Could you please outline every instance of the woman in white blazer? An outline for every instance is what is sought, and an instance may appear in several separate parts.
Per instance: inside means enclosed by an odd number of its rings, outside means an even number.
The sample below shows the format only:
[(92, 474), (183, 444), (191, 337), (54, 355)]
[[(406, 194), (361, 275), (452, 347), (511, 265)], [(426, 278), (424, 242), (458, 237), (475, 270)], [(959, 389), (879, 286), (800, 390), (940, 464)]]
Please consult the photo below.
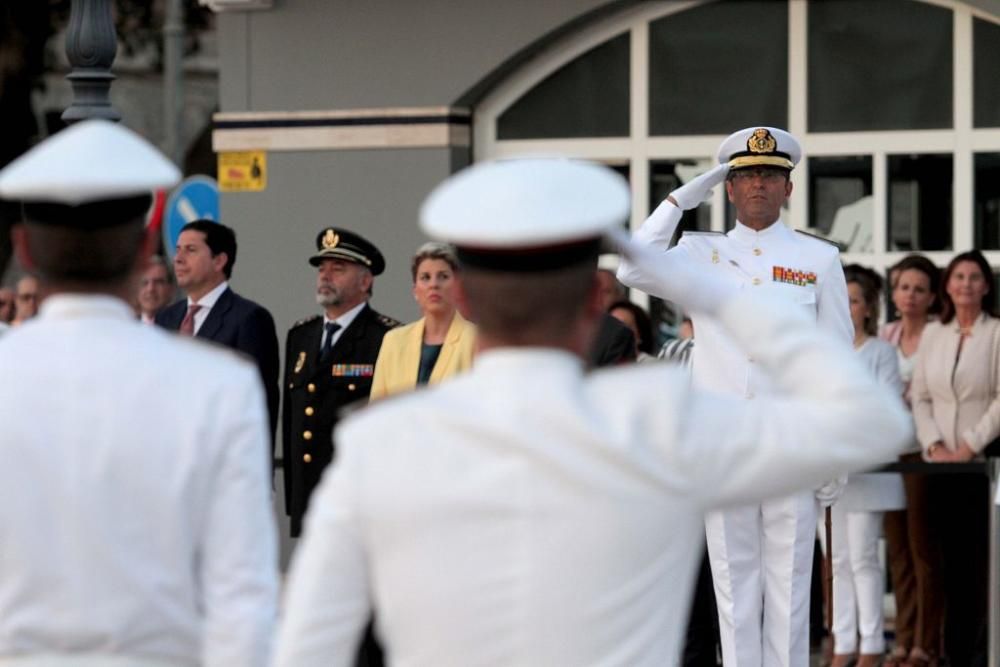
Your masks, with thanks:
[[(921, 338), (911, 391), (916, 431), (926, 459), (933, 462), (964, 462), (981, 457), (983, 451), (1000, 433), (1000, 321), (995, 316), (993, 292), (994, 276), (982, 253), (974, 250), (957, 255), (945, 270), (941, 286), (942, 312), (940, 322), (929, 324)], [(973, 665), (985, 647), (986, 593), (988, 540), (988, 483), (984, 474), (937, 474), (930, 477), (931, 521), (937, 531), (942, 550), (945, 599), (944, 647), (952, 665)]]
[(410, 390), (419, 385), (437, 382), (471, 367), (475, 338), (475, 328), (455, 309), (458, 263), (449, 245), (431, 242), (420, 247), (412, 260), (413, 294), (423, 314), (422, 318), (408, 325), (391, 330), (384, 337), (375, 366), (370, 401), (389, 395)]
[[(885, 651), (882, 605), (884, 578), (878, 556), (878, 543), (881, 532), (883, 511), (903, 508), (904, 496), (901, 475), (892, 473), (852, 474), (842, 496), (832, 507), (833, 621), (834, 656), (831, 667), (845, 667), (851, 663), (861, 667), (877, 667)], [(882, 278), (869, 269), (852, 264), (845, 269), (850, 312), (855, 331), (854, 347), (874, 376), (898, 395), (903, 392), (895, 348), (876, 336)]]

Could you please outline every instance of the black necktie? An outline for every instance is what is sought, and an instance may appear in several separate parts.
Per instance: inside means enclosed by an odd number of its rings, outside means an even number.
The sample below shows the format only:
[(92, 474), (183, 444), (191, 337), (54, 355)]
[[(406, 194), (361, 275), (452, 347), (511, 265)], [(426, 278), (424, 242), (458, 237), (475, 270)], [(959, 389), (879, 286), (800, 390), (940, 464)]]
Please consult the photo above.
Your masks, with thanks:
[(334, 335), (342, 326), (335, 322), (328, 322), (324, 324), (326, 335), (325, 340), (321, 348), (321, 354), (320, 358), (323, 359), (327, 357), (332, 351)]

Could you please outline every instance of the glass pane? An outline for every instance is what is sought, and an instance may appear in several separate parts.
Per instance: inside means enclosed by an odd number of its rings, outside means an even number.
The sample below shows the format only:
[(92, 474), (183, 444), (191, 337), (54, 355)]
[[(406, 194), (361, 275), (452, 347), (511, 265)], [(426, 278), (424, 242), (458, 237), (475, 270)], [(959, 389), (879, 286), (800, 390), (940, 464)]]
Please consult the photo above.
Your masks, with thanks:
[(553, 73), (526, 93), (501, 114), (497, 122), (498, 139), (578, 138), (583, 137), (627, 137), (630, 131), (629, 112), (630, 37), (627, 32), (585, 53)]
[(888, 158), (888, 235), (889, 251), (916, 251), (951, 250), (952, 222), (952, 201), (953, 159), (951, 155), (895, 155)]
[(842, 250), (850, 252), (874, 252), (872, 239), (874, 222), (874, 214), (872, 196), (872, 156), (813, 157), (808, 160), (809, 176), (809, 231), (838, 243)]
[(949, 9), (911, 0), (829, 0), (809, 3), (808, 24), (808, 126), (812, 132), (946, 128), (952, 126), (952, 13)]
[(979, 249), (1000, 249), (1000, 153), (978, 153), (974, 157), (975, 179), (975, 247)]
[(974, 127), (1000, 127), (1000, 77), (998, 77), (996, 64), (1000, 61), (1000, 26), (980, 19), (974, 19), (973, 37), (974, 49), (973, 69), (974, 73)]
[[(651, 22), (649, 29), (649, 128), (652, 135), (728, 134), (737, 129), (753, 125), (787, 126), (788, 67), (787, 62), (788, 8), (785, 0), (722, 0), (704, 4)], [(751, 53), (752, 68), (743, 67)]]
[[(664, 161), (651, 161), (650, 166), (650, 196), (649, 211), (652, 212), (673, 190), (716, 165), (715, 159), (708, 158)], [(649, 312), (660, 343), (676, 336), (682, 315), (681, 311), (673, 304), (655, 297), (650, 297)], [(675, 245), (683, 231), (709, 231), (711, 227), (711, 199), (697, 208), (684, 212), (676, 234), (670, 244)]]

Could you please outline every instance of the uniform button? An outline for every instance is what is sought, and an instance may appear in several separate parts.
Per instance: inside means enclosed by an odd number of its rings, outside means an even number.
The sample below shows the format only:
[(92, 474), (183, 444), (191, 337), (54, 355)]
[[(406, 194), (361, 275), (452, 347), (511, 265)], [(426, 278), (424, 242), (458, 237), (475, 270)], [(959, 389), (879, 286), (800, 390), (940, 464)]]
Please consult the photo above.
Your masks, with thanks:
[(313, 407), (309, 406), (305, 408), (304, 412), (306, 416), (313, 416), (314, 412), (314, 411)]
[(288, 386), (289, 390), (290, 389), (294, 388), (294, 383), (289, 383)]
[(354, 384), (349, 384), (348, 386), (348, 390), (350, 391), (354, 391), (356, 389), (356, 385)]
[(762, 250), (759, 248), (753, 248), (753, 254), (757, 256), (759, 256), (762, 254)]
[(306, 441), (311, 440), (313, 436), (312, 432), (307, 430), (308, 431), (304, 431), (302, 436)]
[(303, 455), (303, 461), (306, 463), (310, 463), (312, 459), (311, 455), (307, 453)]
[(316, 387), (314, 383), (309, 383), (307, 386), (307, 390), (309, 393), (313, 393), (316, 391)]
[(752, 284), (756, 286), (761, 284), (761, 282), (760, 278), (756, 278), (756, 277), (752, 279)]

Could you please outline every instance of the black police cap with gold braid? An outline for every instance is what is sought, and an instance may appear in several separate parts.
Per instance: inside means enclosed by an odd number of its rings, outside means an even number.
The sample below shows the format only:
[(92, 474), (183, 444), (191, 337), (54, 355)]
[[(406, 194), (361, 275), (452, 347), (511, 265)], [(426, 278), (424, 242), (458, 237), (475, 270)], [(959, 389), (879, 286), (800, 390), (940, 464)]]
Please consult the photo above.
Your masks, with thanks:
[(310, 257), (309, 263), (315, 266), (319, 266), (323, 259), (339, 259), (356, 263), (368, 268), (373, 275), (379, 275), (385, 270), (385, 262), (383, 256), (376, 246), (363, 237), (346, 229), (333, 227), (328, 227), (319, 232), (316, 240), (317, 254)]

